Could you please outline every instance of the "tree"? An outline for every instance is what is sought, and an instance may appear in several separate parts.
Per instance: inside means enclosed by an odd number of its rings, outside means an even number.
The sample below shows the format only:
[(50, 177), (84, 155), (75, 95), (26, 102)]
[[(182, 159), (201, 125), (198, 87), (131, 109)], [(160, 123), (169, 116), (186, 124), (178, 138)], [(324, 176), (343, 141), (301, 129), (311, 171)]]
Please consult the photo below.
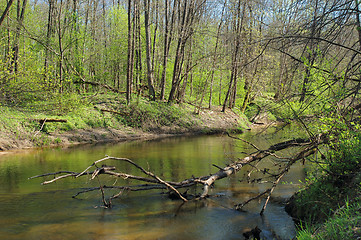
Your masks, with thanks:
[(14, 0), (9, 0), (5, 9), (2, 14), (0, 18), (0, 26), (1, 26), (4, 20), (7, 15), (10, 8)]
[(144, 2), (144, 11), (145, 25), (146, 45), (146, 54), (147, 72), (148, 86), (150, 99), (154, 101), (155, 99), (155, 93), (153, 83), (154, 85), (154, 75), (151, 57), (151, 48), (150, 29), (150, 21), (149, 17), (150, 5), (150, 0), (143, 0)]
[[(129, 106), (131, 99), (132, 88), (133, 78), (134, 58), (134, 26), (132, 30), (132, 10), (131, 12), (132, 6), (132, 1), (128, 0), (128, 44), (127, 73), (127, 82), (126, 95), (127, 103)], [(134, 4), (134, 8), (136, 8), (136, 4), (133, 0)]]
[(19, 44), (20, 32), (24, 19), (25, 12), (27, 1), (28, 0), (23, 0), (22, 5), (20, 4), (20, 0), (18, 0), (17, 5), (17, 23), (15, 33), (15, 37), (13, 46), (12, 51), (13, 57), (10, 71), (14, 71), (16, 73), (18, 72), (18, 68), (19, 52)]

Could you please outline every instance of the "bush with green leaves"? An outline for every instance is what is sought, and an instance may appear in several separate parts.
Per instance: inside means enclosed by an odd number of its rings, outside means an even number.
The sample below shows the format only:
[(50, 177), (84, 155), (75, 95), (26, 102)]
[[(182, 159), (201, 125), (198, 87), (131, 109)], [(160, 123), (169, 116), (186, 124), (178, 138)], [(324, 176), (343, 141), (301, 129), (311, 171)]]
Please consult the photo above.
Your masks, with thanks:
[(185, 108), (180, 107), (182, 106), (171, 105), (167, 103), (154, 101), (155, 102), (150, 102), (142, 100), (139, 100), (139, 102), (132, 104), (125, 109), (125, 114), (119, 117), (125, 124), (132, 127), (141, 128), (144, 130), (154, 130), (162, 126), (172, 126), (174, 125), (186, 127), (190, 127), (193, 125), (193, 121), (189, 115), (189, 111)]
[(359, 126), (355, 125), (350, 129), (340, 121), (335, 121), (330, 136), (330, 141), (324, 155), (313, 164), (314, 168), (313, 173), (318, 172), (318, 176), (310, 174), (307, 180), (307, 187), (303, 190), (297, 193), (294, 199), (295, 206), (293, 214), (297, 216), (302, 220), (310, 222), (319, 222), (326, 219), (340, 206), (344, 205), (347, 199), (355, 199), (361, 192), (360, 184), (361, 180), (361, 134), (358, 130)]

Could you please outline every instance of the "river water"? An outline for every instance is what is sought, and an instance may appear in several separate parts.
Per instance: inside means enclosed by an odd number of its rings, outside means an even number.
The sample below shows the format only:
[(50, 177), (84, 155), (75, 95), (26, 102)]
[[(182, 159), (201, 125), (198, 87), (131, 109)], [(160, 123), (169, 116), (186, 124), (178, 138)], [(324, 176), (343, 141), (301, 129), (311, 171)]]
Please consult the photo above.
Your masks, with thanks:
[[(202, 201), (183, 204), (177, 200), (171, 200), (157, 191), (129, 192), (114, 200), (112, 209), (106, 209), (102, 207), (99, 191), (84, 194), (75, 199), (71, 198), (79, 189), (99, 185), (96, 180), (90, 181), (88, 177), (65, 179), (53, 184), (42, 186), (43, 178), (28, 180), (30, 176), (62, 170), (82, 171), (94, 161), (102, 158), (106, 155), (129, 158), (143, 167), (152, 171), (163, 179), (177, 181), (196, 176), (201, 176), (218, 171), (212, 164), (224, 166), (240, 157), (245, 157), (244, 151), (250, 153), (254, 150), (242, 142), (230, 138), (224, 135), (214, 136), (178, 137), (151, 141), (137, 141), (113, 144), (91, 145), (73, 147), (64, 149), (59, 148), (25, 151), (0, 156), (0, 239), (210, 239), (244, 239), (242, 234), (245, 230), (259, 226), (265, 239), (272, 239), (275, 233), (282, 239), (292, 239), (296, 233), (293, 221), (285, 212), (281, 202), (291, 196), (299, 187), (297, 183), (304, 178), (304, 166), (296, 164), (284, 178), (285, 183), (279, 185), (273, 194), (276, 200), (270, 202), (262, 218), (259, 214), (264, 200), (255, 201), (246, 206), (243, 212), (232, 210), (234, 205), (256, 195), (271, 185), (267, 184), (240, 182), (252, 167), (248, 166), (236, 175), (216, 182), (215, 186), (210, 193), (218, 196)], [(250, 141), (263, 148), (280, 141), (300, 136), (296, 127), (289, 127), (279, 131), (272, 129), (264, 133), (247, 132), (238, 136)], [(137, 170), (123, 163), (108, 162), (124, 172), (139, 174)], [(126, 184), (121, 180), (102, 176), (100, 184)], [(259, 168), (274, 168), (273, 159), (263, 161)], [(252, 177), (257, 178), (264, 175), (255, 172)], [(191, 188), (190, 193), (202, 190)], [(280, 154), (287, 156), (288, 150)]]

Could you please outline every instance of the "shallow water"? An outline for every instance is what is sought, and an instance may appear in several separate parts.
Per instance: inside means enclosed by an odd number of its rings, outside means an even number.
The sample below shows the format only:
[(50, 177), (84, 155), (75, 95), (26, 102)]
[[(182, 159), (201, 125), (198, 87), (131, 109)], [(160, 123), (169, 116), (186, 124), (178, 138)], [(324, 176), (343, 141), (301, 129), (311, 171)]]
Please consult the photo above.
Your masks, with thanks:
[[(0, 156), (0, 239), (243, 239), (242, 232), (246, 229), (257, 226), (263, 230), (262, 234), (265, 239), (271, 239), (274, 232), (283, 239), (290, 239), (296, 234), (293, 220), (285, 213), (284, 208), (279, 202), (291, 196), (298, 188), (297, 183), (304, 178), (304, 166), (297, 163), (284, 178), (285, 183), (278, 186), (274, 193), (277, 200), (270, 202), (263, 217), (259, 215), (263, 202), (255, 201), (245, 207), (245, 213), (232, 210), (233, 205), (243, 201), (266, 189), (270, 185), (240, 182), (252, 168), (248, 166), (235, 176), (218, 181), (211, 193), (219, 196), (202, 201), (183, 204), (179, 201), (173, 201), (156, 191), (126, 193), (119, 199), (113, 200), (113, 209), (105, 209), (101, 207), (100, 192), (93, 192), (81, 195), (78, 200), (71, 197), (81, 188), (97, 186), (97, 181), (89, 181), (89, 177), (62, 180), (54, 184), (41, 186), (43, 178), (30, 180), (26, 179), (35, 175), (62, 170), (81, 171), (94, 161), (103, 158), (105, 155), (130, 158), (138, 164), (167, 180), (182, 180), (193, 176), (201, 176), (218, 171), (212, 164), (222, 166), (244, 156), (243, 152), (253, 152), (252, 148), (240, 141), (235, 140), (223, 135), (213, 136), (181, 137), (150, 141), (137, 141), (113, 144), (81, 146), (64, 149), (51, 149), (35, 150)], [(274, 129), (260, 135), (250, 131), (239, 136), (250, 141), (262, 148), (266, 148), (272, 143), (300, 136), (296, 127), (287, 128), (277, 133)], [(140, 173), (124, 163), (108, 162), (124, 172)], [(101, 177), (101, 184), (125, 184), (120, 180), (112, 179)], [(274, 167), (272, 158), (257, 167)], [(255, 173), (253, 177), (257, 178), (261, 174)], [(279, 155), (291, 153), (287, 150)], [(192, 188), (191, 192), (200, 191)]]

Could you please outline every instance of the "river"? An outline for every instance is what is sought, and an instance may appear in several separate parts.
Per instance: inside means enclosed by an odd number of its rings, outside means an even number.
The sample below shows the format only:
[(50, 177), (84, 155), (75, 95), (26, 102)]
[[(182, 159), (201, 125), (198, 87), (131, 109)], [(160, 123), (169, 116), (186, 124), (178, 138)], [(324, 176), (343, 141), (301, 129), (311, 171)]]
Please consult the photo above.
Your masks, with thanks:
[[(86, 145), (67, 148), (56, 148), (24, 151), (0, 156), (0, 239), (209, 239), (244, 239), (241, 232), (256, 226), (260, 228), (265, 239), (272, 239), (272, 234), (276, 233), (282, 239), (291, 239), (297, 234), (292, 219), (287, 215), (281, 202), (291, 196), (299, 187), (299, 180), (304, 180), (304, 165), (296, 164), (284, 178), (285, 183), (279, 184), (273, 195), (277, 201), (270, 201), (263, 217), (259, 215), (263, 201), (255, 201), (246, 206), (243, 212), (233, 210), (232, 206), (256, 195), (271, 185), (267, 184), (249, 184), (241, 181), (252, 167), (248, 166), (236, 175), (216, 182), (215, 187), (210, 193), (219, 195), (203, 201), (183, 203), (172, 200), (157, 191), (125, 193), (122, 197), (113, 201), (113, 209), (103, 209), (99, 192), (93, 192), (81, 195), (78, 199), (71, 198), (79, 189), (91, 186), (97, 186), (97, 181), (89, 181), (89, 176), (77, 179), (69, 178), (50, 185), (39, 185), (44, 178), (28, 180), (30, 176), (62, 170), (81, 171), (94, 161), (102, 158), (106, 155), (118, 157), (127, 157), (166, 180), (182, 180), (193, 176), (201, 176), (218, 171), (212, 164), (223, 166), (245, 155), (244, 151), (249, 153), (254, 150), (246, 144), (223, 135), (209, 136), (178, 137), (149, 141), (138, 141), (108, 144)], [(247, 132), (239, 136), (263, 148), (280, 141), (300, 136), (296, 127), (288, 127), (279, 132), (272, 128), (264, 133)], [(128, 172), (140, 174), (128, 165), (113, 162), (109, 164)], [(122, 184), (121, 180), (101, 177), (101, 184)], [(264, 161), (258, 168), (273, 167), (273, 159)], [(263, 176), (255, 172), (254, 177)], [(200, 191), (200, 189), (190, 189), (189, 191)]]

